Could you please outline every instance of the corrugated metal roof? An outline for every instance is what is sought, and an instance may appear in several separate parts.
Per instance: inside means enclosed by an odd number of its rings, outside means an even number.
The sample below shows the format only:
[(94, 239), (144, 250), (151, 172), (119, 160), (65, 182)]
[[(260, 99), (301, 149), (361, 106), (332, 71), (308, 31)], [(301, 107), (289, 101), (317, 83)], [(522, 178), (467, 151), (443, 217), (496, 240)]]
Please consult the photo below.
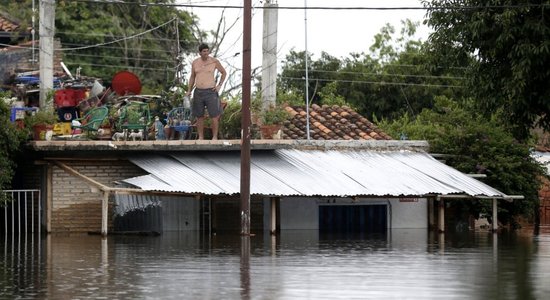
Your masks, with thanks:
[[(458, 194), (479, 197), (507, 197), (503, 193), (444, 164), (436, 160), (427, 153), (407, 151), (336, 151), (280, 149), (271, 151), (253, 151), (251, 158), (251, 182), (250, 191), (252, 195), (297, 196), (399, 196), (448, 195)], [(178, 153), (166, 155), (149, 154), (130, 157), (130, 161), (151, 174), (127, 179), (126, 182), (145, 190), (204, 194), (211, 195), (227, 194), (232, 195), (240, 193), (240, 151), (209, 152), (208, 151)]]

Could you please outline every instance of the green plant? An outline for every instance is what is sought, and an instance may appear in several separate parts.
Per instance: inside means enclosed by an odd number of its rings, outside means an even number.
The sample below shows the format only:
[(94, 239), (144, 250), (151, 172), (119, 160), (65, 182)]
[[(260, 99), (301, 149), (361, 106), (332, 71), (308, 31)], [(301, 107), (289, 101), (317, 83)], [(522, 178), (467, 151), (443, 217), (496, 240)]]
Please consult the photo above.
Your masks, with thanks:
[(220, 120), (220, 131), (224, 139), (237, 139), (241, 137), (241, 120), (242, 116), (241, 109), (242, 109), (240, 99), (234, 98), (227, 101), (227, 105)]
[(26, 118), (25, 119), (25, 124), (27, 128), (32, 128), (32, 126), (39, 124), (43, 124), (52, 125), (58, 122), (58, 117), (53, 109), (49, 108), (43, 108), (35, 112), (30, 116)]
[(10, 98), (10, 93), (0, 92), (0, 206), (10, 200), (10, 196), (1, 191), (9, 188), (17, 166), (16, 161), (21, 152), (21, 147), (27, 138), (28, 134), (27, 131), (18, 129), (14, 123), (10, 121), (10, 108), (5, 100)]
[(260, 118), (262, 125), (266, 125), (277, 124), (281, 125), (284, 121), (288, 120), (289, 116), (290, 116), (288, 112), (281, 106), (271, 106), (267, 109), (263, 110), (260, 114)]

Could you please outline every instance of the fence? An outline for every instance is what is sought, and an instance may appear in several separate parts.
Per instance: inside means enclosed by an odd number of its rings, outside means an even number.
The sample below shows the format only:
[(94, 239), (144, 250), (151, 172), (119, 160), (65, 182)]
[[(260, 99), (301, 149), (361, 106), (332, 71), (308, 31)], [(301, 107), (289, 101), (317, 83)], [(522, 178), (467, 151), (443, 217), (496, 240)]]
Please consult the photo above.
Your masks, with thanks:
[(41, 195), (40, 190), (5, 190), (4, 193), (8, 195), (12, 200), (0, 207), (0, 223), (4, 226), (4, 230), (5, 235), (19, 233), (41, 233), (42, 212)]

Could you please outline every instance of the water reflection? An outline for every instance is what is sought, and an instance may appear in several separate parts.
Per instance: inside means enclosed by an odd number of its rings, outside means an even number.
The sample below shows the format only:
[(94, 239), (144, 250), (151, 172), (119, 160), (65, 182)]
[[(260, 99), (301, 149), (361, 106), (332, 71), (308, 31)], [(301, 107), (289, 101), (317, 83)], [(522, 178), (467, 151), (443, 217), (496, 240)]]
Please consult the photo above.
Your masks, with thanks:
[(106, 238), (84, 235), (51, 235), (47, 237), (27, 236), (4, 238), (0, 248), (0, 292), (2, 298), (81, 299), (267, 299), (406, 298), (429, 299), (437, 298), (502, 299), (543, 299), (550, 291), (547, 279), (550, 272), (550, 232), (541, 231), (538, 235), (515, 233), (486, 233), (441, 234), (418, 230), (392, 230), (382, 234), (362, 236), (320, 234), (316, 231), (286, 231), (275, 237), (267, 234), (248, 238), (228, 233), (209, 237), (193, 232), (166, 233), (159, 237), (139, 236), (110, 236)]

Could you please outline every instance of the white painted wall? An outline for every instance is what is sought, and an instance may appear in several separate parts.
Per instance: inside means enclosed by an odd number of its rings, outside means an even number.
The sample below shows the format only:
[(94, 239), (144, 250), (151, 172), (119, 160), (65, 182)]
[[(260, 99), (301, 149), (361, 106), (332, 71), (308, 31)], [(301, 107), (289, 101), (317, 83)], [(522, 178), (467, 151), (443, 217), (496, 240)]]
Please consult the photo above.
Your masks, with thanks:
[(389, 199), (390, 206), (389, 211), (391, 219), (391, 229), (410, 228), (428, 228), (428, 201), (424, 198), (407, 198), (405, 199)]
[(290, 229), (313, 229), (318, 230), (318, 199), (314, 198), (281, 198), (280, 203), (280, 226), (281, 230)]
[(281, 198), (280, 205), (280, 224), (281, 230), (290, 229), (296, 230), (311, 229), (318, 230), (319, 205), (363, 205), (367, 204), (376, 205), (387, 205), (389, 227), (393, 229), (412, 228), (428, 228), (428, 203), (426, 198), (413, 198), (399, 199), (390, 198), (386, 199), (376, 198), (374, 199), (362, 198), (354, 200), (350, 198)]

